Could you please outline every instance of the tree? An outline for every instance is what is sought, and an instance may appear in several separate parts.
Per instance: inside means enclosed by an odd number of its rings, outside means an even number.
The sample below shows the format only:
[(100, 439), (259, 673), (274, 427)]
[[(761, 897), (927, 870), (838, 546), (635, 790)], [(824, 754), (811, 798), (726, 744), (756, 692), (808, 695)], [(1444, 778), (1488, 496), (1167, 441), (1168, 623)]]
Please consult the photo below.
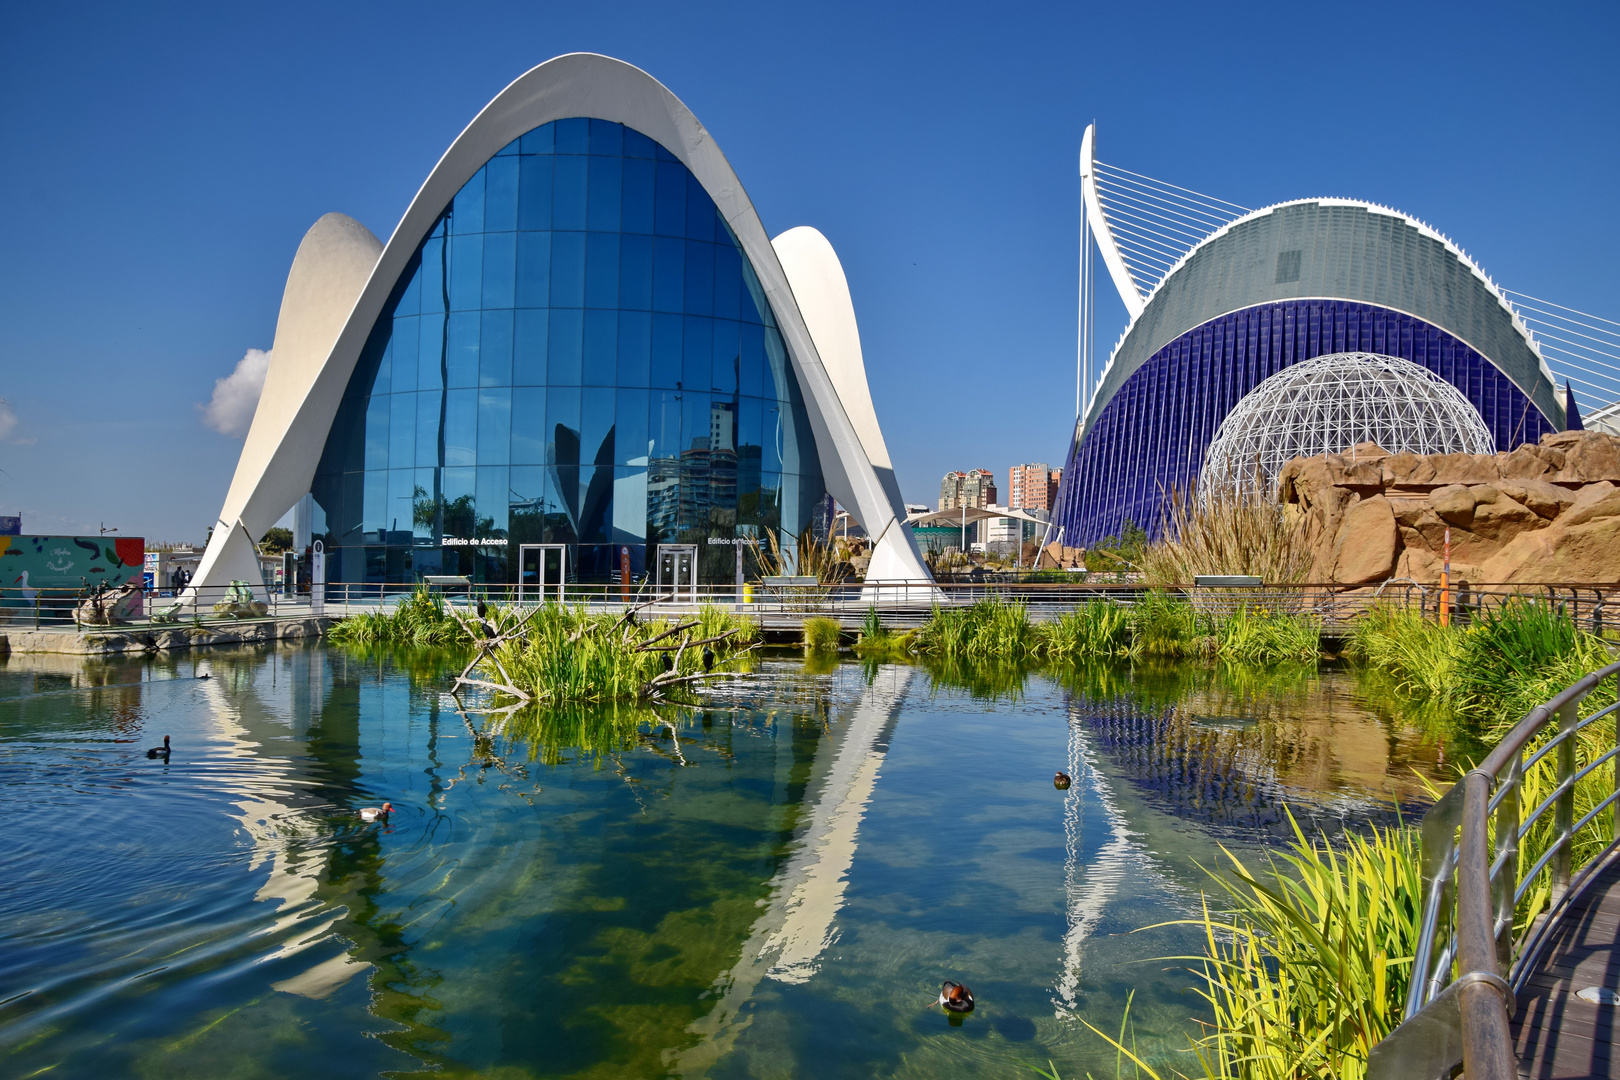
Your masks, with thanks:
[(293, 545), (293, 535), (290, 529), (278, 526), (270, 528), (261, 538), (260, 545), (262, 550), (269, 554), (277, 554), (291, 549)]

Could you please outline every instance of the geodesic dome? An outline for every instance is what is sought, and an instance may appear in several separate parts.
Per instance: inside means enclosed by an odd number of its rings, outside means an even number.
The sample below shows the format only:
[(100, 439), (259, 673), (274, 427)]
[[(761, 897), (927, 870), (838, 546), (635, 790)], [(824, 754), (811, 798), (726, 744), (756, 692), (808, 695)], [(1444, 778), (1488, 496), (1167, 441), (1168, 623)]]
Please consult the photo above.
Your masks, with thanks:
[(1343, 452), (1361, 442), (1372, 442), (1392, 453), (1492, 453), (1496, 449), (1481, 416), (1456, 387), (1419, 365), (1400, 358), (1363, 352), (1328, 354), (1295, 364), (1263, 380), (1237, 404), (1222, 422), (1206, 454), (1198, 482), (1200, 498), (1223, 494), (1256, 494), (1270, 499), (1283, 465), (1293, 458)]

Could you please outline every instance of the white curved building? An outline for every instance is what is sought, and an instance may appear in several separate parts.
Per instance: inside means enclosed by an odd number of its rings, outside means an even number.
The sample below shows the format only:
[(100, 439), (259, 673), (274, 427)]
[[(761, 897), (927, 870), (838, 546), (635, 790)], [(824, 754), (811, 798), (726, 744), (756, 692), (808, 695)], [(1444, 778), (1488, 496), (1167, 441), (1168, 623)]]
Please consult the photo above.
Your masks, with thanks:
[(868, 579), (926, 581), (870, 398), (851, 297), (837, 255), (815, 229), (795, 228), (772, 241), (713, 137), (666, 87), (635, 67), (600, 55), (572, 53), (541, 64), (512, 83), (477, 115), (436, 165), (386, 245), (344, 215), (323, 216), (304, 239), (289, 275), (263, 395), (195, 586), (258, 580), (253, 542), (307, 492), (315, 501), (311, 533), (325, 543), (329, 582), (404, 582), (430, 574), (467, 574), (478, 582), (613, 581), (627, 564), (634, 577), (651, 570), (661, 545), (697, 546), (700, 580), (732, 581), (731, 546), (706, 542), (774, 535), (791, 552), (829, 492), (878, 539)]

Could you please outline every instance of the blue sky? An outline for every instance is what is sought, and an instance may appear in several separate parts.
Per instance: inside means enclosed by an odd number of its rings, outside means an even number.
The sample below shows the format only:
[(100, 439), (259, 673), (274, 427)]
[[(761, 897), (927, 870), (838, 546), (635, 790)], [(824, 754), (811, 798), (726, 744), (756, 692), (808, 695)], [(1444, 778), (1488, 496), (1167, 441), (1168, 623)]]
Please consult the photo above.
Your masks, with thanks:
[[(934, 502), (944, 470), (1061, 461), (1073, 421), (1079, 134), (1096, 119), (1103, 160), (1251, 206), (1318, 194), (1385, 202), (1437, 226), (1508, 286), (1618, 320), (1615, 194), (1620, 168), (1620, 6), (1463, 4), (1253, 5), (512, 4), (44, 5), (0, 3), (0, 194), (12, 219), (0, 268), (0, 513), (22, 512), (28, 532), (94, 531), (101, 521), (130, 535), (199, 541), (219, 510), (241, 442), (210, 430), (198, 408), (249, 349), (269, 349), (286, 272), (302, 234), (324, 211), (345, 211), (386, 239), (438, 156), (490, 97), (527, 68), (565, 51), (600, 51), (643, 66), (689, 105), (726, 151), (772, 235), (801, 223), (819, 227), (838, 250), (850, 279), (876, 404), (907, 500)], [(1124, 323), (1122, 310), (1099, 282), (1102, 351)]]

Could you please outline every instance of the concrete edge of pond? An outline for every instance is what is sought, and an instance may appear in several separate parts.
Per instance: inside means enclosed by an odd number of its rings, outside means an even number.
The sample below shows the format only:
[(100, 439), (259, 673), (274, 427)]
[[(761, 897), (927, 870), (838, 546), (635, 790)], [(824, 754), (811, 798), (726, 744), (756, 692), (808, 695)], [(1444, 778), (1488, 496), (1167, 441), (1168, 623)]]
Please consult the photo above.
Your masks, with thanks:
[(15, 653), (49, 653), (94, 656), (150, 651), (167, 651), (221, 645), (296, 640), (322, 636), (337, 620), (331, 617), (283, 618), (212, 624), (181, 624), (165, 627), (142, 626), (49, 630), (7, 628), (0, 632), (0, 655)]

